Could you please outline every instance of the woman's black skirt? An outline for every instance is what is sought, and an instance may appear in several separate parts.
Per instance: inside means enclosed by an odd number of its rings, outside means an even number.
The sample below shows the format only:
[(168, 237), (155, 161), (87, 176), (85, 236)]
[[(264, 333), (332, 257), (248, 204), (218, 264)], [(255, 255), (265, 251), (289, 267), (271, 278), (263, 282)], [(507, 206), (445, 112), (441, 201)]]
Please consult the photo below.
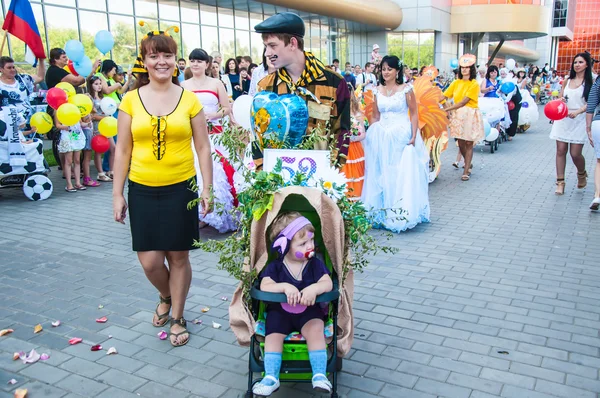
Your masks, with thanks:
[(197, 193), (192, 191), (190, 183), (194, 177), (190, 180), (168, 186), (152, 187), (129, 181), (128, 199), (133, 251), (185, 251), (194, 249), (194, 241), (199, 239), (199, 214), (197, 205), (189, 209), (187, 204), (198, 197)]

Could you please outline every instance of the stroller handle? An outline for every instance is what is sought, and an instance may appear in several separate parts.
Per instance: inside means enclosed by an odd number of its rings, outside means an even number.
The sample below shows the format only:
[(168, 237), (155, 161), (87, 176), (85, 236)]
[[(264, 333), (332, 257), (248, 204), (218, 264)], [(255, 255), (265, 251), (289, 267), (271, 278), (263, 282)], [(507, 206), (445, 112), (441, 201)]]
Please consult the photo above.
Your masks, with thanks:
[[(287, 303), (287, 296), (282, 293), (276, 293), (264, 292), (259, 289), (260, 283), (258, 279), (257, 279), (252, 287), (250, 291), (250, 296), (254, 299), (264, 302), (271, 303)], [(339, 283), (337, 278), (333, 278), (333, 287), (331, 291), (326, 293), (321, 294), (316, 297), (316, 303), (325, 303), (334, 301), (339, 299)]]

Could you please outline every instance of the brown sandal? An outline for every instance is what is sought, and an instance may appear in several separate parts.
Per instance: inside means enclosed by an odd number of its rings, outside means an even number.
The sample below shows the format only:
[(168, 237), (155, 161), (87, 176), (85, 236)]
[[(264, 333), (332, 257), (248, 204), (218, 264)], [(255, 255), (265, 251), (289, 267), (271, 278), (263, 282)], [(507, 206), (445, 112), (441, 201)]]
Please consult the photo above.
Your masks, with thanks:
[(577, 187), (579, 189), (585, 188), (587, 184), (587, 180), (588, 174), (587, 176), (587, 171), (582, 172), (584, 173), (579, 173), (578, 171), (577, 176), (578, 180)]
[(565, 190), (565, 183), (564, 178), (557, 178), (556, 184), (557, 186), (555, 193), (557, 195), (563, 195)]
[(157, 318), (156, 322), (153, 317), (153, 319), (152, 323), (154, 327), (161, 327), (165, 325), (169, 320), (169, 315), (171, 307), (167, 312), (160, 314), (158, 313), (158, 309), (161, 304), (167, 304), (171, 306), (171, 296), (164, 298), (159, 294), (159, 298), (160, 302), (157, 305), (155, 310), (155, 314)]
[(461, 178), (462, 181), (469, 181), (470, 177), (468, 174), (464, 174)]
[[(169, 335), (169, 339), (171, 344), (175, 347), (183, 346), (187, 344), (189, 341), (189, 332), (186, 327), (187, 325), (187, 321), (182, 317), (178, 319), (171, 319), (171, 329), (176, 323), (184, 328), (184, 331), (177, 333), (170, 332)], [(183, 334), (188, 334), (188, 338), (182, 343), (178, 344), (177, 340), (180, 335), (185, 335)], [(170, 339), (175, 336), (175, 339)]]

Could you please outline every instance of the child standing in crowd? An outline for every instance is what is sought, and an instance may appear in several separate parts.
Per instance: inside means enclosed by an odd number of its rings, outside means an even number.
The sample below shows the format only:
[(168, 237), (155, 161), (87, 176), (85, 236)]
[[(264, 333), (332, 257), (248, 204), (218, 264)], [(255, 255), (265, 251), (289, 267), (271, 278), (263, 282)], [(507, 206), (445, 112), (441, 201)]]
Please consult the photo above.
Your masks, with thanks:
[[(81, 156), (81, 150), (85, 148), (86, 142), (85, 136), (80, 122), (72, 126), (67, 126), (60, 123), (55, 112), (54, 119), (56, 128), (61, 131), (61, 136), (58, 148), (59, 153), (64, 154), (64, 162), (62, 166), (65, 175), (66, 183), (65, 191), (72, 193), (81, 190), (86, 190), (85, 186), (81, 184), (80, 178), (81, 168), (80, 162)], [(75, 186), (71, 182), (72, 174), (75, 181)]]
[(348, 191), (347, 195), (350, 200), (355, 201), (360, 199), (364, 182), (365, 164), (364, 150), (361, 142), (366, 138), (365, 127), (365, 117), (360, 108), (359, 100), (351, 90), (351, 133), (350, 142), (346, 164), (341, 170), (345, 175), (348, 180)]
[(92, 179), (90, 173), (90, 165), (92, 154), (92, 150), (91, 143), (93, 135), (93, 127), (91, 114), (81, 119), (81, 125), (84, 136), (86, 141), (85, 146), (83, 149), (83, 176), (84, 174), (83, 182), (83, 186), (96, 187), (101, 186), (98, 182)]
[(260, 275), (261, 279), (260, 289), (265, 292), (284, 293), (287, 297), (287, 303), (273, 303), (268, 305), (267, 310), (264, 364), (265, 368), (265, 377), (253, 387), (253, 394), (264, 397), (269, 396), (280, 387), (279, 377), (282, 361), (283, 342), (287, 335), (295, 331), (300, 331), (307, 343), (310, 363), (313, 371), (312, 384), (314, 390), (329, 393), (332, 387), (326, 376), (327, 354), (324, 333), (324, 309), (319, 305), (315, 305), (316, 297), (332, 290), (333, 284), (328, 270), (323, 262), (312, 255), (314, 251), (314, 228), (310, 221), (297, 212), (289, 212), (278, 215), (269, 229), (269, 238), (272, 243), (272, 249), (279, 254), (278, 258), (267, 265)]
[[(104, 96), (102, 92), (102, 82), (98, 76), (91, 76), (87, 81), (87, 90), (93, 102), (94, 106), (91, 116), (93, 124), (92, 128), (93, 132), (92, 136), (95, 136), (99, 134), (98, 127), (99, 122), (106, 116), (101, 109), (100, 102)], [(94, 162), (98, 172), (97, 180), (105, 182), (110, 182), (113, 180), (104, 172), (102, 164), (102, 154), (96, 152), (94, 156)], [(115, 144), (112, 137), (108, 138), (110, 145), (110, 151), (114, 152)], [(111, 157), (111, 162), (114, 157)]]

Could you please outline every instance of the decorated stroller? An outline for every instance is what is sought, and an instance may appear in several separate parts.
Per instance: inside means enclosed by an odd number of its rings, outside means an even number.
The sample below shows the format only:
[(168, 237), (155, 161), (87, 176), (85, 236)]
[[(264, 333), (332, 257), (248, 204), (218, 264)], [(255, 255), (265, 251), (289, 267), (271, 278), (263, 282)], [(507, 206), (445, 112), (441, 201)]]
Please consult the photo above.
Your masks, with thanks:
[[(267, 229), (280, 212), (297, 211), (310, 220), (315, 228), (315, 243), (317, 256), (322, 260), (330, 271), (334, 282), (332, 291), (318, 296), (316, 303), (328, 303), (325, 325), (325, 335), (327, 346), (327, 372), (332, 380), (332, 388), (331, 397), (337, 397), (337, 373), (342, 367), (342, 358), (350, 349), (353, 338), (352, 304), (353, 292), (353, 274), (349, 271), (344, 279), (343, 258), (346, 254), (345, 243), (344, 224), (340, 210), (334, 201), (318, 189), (295, 186), (280, 189), (274, 196), (272, 208), (259, 219), (252, 223), (250, 255), (248, 270), (254, 269), (258, 275), (273, 256), (267, 248), (272, 246), (267, 237)], [(245, 304), (243, 287), (239, 286), (235, 293), (230, 308), (230, 324), (241, 345), (250, 344), (247, 398), (253, 397), (252, 386), (261, 379), (254, 379), (254, 373), (264, 373), (264, 351), (266, 308), (268, 303), (287, 302), (285, 294), (266, 293), (259, 290), (260, 281), (257, 277), (250, 290), (250, 302), (249, 307)], [(281, 382), (311, 383), (312, 372), (305, 340), (298, 331), (289, 335), (284, 342), (280, 378)]]

